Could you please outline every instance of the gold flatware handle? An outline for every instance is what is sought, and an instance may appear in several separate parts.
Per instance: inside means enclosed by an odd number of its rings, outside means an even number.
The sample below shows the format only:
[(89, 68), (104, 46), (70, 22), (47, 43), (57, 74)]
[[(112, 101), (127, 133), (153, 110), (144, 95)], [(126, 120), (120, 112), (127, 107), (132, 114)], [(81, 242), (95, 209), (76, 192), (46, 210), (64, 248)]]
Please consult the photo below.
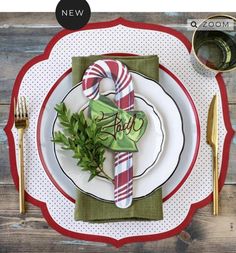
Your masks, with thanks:
[(218, 178), (218, 156), (216, 148), (213, 148), (213, 215), (216, 215), (216, 217), (219, 213), (219, 195)]
[(19, 152), (18, 151), (19, 155), (18, 159), (19, 163), (19, 210), (21, 214), (24, 214), (25, 212), (25, 204), (24, 187), (24, 162), (23, 145), (23, 139), (24, 129), (18, 129), (18, 134), (19, 142), (18, 146)]

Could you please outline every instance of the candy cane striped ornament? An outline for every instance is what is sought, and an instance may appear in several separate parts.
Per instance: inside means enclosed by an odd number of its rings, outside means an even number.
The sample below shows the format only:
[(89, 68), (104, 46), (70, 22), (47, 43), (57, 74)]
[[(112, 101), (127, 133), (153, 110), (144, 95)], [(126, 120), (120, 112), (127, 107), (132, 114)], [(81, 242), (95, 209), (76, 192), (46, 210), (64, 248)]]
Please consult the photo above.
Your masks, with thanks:
[[(95, 62), (87, 69), (83, 77), (82, 84), (83, 91), (85, 95), (90, 99), (98, 99), (100, 95), (99, 90), (100, 81), (104, 78), (108, 78), (113, 80), (115, 85), (115, 99), (116, 105), (120, 108), (124, 110), (129, 111), (134, 109), (134, 91), (132, 79), (131, 75), (128, 70), (127, 67), (120, 62), (116, 60), (110, 59), (105, 59), (103, 60), (99, 60)], [(116, 206), (120, 208), (126, 208), (130, 206), (132, 202), (132, 198), (133, 186), (132, 182), (133, 174), (133, 157), (132, 153), (128, 152), (116, 152), (115, 155), (114, 192), (114, 198)]]

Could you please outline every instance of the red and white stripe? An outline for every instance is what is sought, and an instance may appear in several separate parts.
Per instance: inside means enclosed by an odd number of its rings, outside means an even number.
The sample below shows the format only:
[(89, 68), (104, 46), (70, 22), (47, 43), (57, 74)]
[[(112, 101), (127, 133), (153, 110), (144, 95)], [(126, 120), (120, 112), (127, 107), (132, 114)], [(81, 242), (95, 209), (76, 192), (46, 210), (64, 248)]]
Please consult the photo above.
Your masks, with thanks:
[[(99, 90), (100, 81), (104, 78), (108, 78), (113, 80), (115, 84), (115, 101), (117, 106), (122, 109), (128, 111), (133, 110), (134, 106), (134, 90), (133, 86), (132, 77), (127, 68), (127, 67), (120, 62), (116, 60), (110, 59), (105, 59), (103, 60), (99, 60), (95, 62), (87, 69), (83, 77), (82, 84), (83, 91), (85, 95), (90, 99), (98, 99), (100, 95)], [(133, 163), (132, 159), (133, 157), (132, 153), (128, 152), (116, 152), (115, 157), (114, 196), (116, 206), (120, 208), (126, 208), (130, 206), (132, 202), (132, 194), (133, 190), (132, 186), (133, 170)]]

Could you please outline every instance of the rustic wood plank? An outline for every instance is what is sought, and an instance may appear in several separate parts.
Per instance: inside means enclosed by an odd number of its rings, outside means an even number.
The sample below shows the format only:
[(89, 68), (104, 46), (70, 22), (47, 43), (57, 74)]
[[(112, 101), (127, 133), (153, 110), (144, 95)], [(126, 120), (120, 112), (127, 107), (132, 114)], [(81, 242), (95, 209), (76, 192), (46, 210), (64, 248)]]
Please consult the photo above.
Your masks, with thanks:
[(62, 236), (48, 226), (39, 209), (29, 204), (27, 214), (23, 216), (18, 215), (18, 196), (14, 186), (10, 185), (0, 186), (0, 252), (9, 252), (7, 253), (24, 252), (65, 252), (67, 251), (74, 252), (147, 252), (152, 253), (157, 252), (202, 252), (206, 253), (221, 252), (235, 252), (236, 244), (236, 220), (235, 216), (236, 208), (236, 186), (225, 186), (220, 196), (220, 217), (213, 217), (211, 213), (211, 204), (197, 211), (188, 227), (182, 231), (179, 235), (163, 240), (144, 243), (134, 243), (123, 246), (121, 249), (115, 249), (110, 245), (103, 243), (81, 241)]
[(39, 53), (21, 52), (1, 52), (1, 48), (0, 50), (0, 62), (1, 66), (0, 79), (0, 103), (4, 104), (8, 104), (10, 101), (12, 89), (17, 75), (18, 73), (25, 63), (31, 59)]
[[(232, 183), (236, 184), (236, 170), (235, 172), (236, 164), (236, 134), (235, 134), (231, 144), (229, 161), (227, 177), (225, 183), (228, 184)], [(235, 131), (236, 131), (236, 105), (230, 105), (229, 108), (230, 117), (232, 126)], [(236, 92), (235, 93), (236, 95)]]
[(227, 92), (228, 100), (230, 104), (235, 103), (236, 103), (236, 71), (231, 71), (233, 72), (224, 73), (223, 76), (224, 81), (226, 86)]
[[(0, 214), (1, 218), (4, 218), (5, 215), (13, 217), (15, 217), (18, 219), (25, 218), (25, 216), (24, 215), (20, 215), (18, 209), (18, 192), (15, 186), (11, 184), (1, 184), (0, 187), (0, 204), (1, 202), (0, 209)], [(29, 215), (36, 215), (37, 217), (41, 217), (41, 213), (38, 207), (35, 206), (28, 203), (27, 204), (27, 212), (26, 216)]]
[(3, 130), (7, 122), (9, 111), (9, 106), (1, 105), (0, 106), (0, 184), (7, 183), (12, 183), (12, 179), (11, 178), (9, 161), (8, 148), (7, 138), (5, 133), (4, 130)]
[(26, 27), (26, 28), (22, 27), (18, 28), (18, 27), (10, 27), (6, 28), (0, 28), (0, 46), (1, 44), (0, 51), (3, 52), (7, 52), (11, 53), (16, 52), (34, 52), (38, 53), (43, 52), (44, 48), (53, 36), (62, 29), (61, 28), (57, 28), (51, 27), (53, 28), (38, 27), (34, 28), (34, 27), (30, 28)]
[(236, 105), (234, 104), (230, 105), (229, 106), (229, 112), (232, 126), (236, 131)]

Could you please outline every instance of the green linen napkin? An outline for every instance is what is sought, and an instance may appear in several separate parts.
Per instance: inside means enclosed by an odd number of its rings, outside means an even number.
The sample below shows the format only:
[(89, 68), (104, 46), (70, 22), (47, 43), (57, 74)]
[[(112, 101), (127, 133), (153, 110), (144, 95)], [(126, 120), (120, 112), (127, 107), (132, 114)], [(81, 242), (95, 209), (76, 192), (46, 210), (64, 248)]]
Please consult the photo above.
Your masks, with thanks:
[[(114, 202), (106, 202), (102, 201), (78, 191), (76, 200), (74, 216), (75, 220), (91, 221), (95, 222), (114, 221), (120, 221), (124, 219), (129, 220), (159, 220), (163, 219), (162, 198), (162, 189), (160, 188), (145, 197), (137, 200), (133, 200), (132, 205), (126, 209), (122, 209), (115, 206)], [(128, 69), (141, 73), (157, 81), (159, 77), (158, 68), (159, 62), (157, 56), (106, 56), (94, 55), (96, 56), (80, 57), (72, 57), (72, 77), (74, 85), (81, 82), (85, 71), (94, 61), (101, 59), (112, 58), (120, 61), (128, 67)]]
[(73, 57), (72, 60), (72, 77), (73, 83), (74, 85), (78, 83), (82, 80), (85, 70), (92, 64), (97, 60), (110, 58), (119, 60), (127, 66), (129, 70), (132, 70), (143, 74), (153, 79), (158, 81), (159, 79), (159, 74), (158, 70), (159, 62), (158, 57), (154, 55), (155, 56), (118, 56), (92, 55), (94, 56), (82, 57)]

